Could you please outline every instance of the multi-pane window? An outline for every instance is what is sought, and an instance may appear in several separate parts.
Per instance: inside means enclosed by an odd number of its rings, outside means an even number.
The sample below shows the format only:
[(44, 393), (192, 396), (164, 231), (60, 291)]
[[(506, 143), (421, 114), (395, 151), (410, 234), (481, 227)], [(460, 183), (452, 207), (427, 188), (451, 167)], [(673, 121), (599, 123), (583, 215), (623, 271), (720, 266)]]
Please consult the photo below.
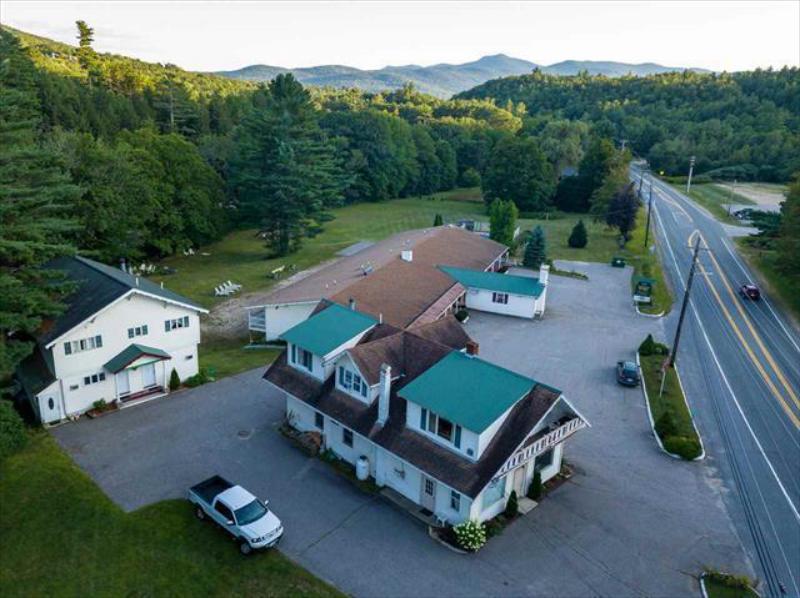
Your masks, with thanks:
[(368, 391), (368, 386), (365, 380), (362, 379), (361, 376), (342, 366), (339, 366), (338, 373), (339, 385), (346, 390), (351, 390), (365, 398), (367, 397)]
[(342, 440), (345, 445), (349, 447), (353, 447), (353, 433), (351, 429), (343, 428)]
[(145, 323), (144, 325), (128, 328), (127, 332), (128, 334), (128, 338), (134, 338), (140, 336), (144, 336), (148, 334), (148, 327)]
[(165, 320), (165, 331), (168, 332), (178, 329), (183, 328), (189, 328), (189, 316), (183, 316), (185, 317), (175, 319)]
[(97, 383), (105, 380), (106, 378), (104, 371), (97, 374), (92, 375), (88, 376), (85, 376), (83, 380), (84, 381), (84, 385), (88, 385)]
[(554, 449), (552, 448), (537, 456), (535, 460), (534, 467), (536, 471), (540, 471), (545, 468), (553, 464), (554, 458)]
[(71, 354), (103, 347), (102, 340), (102, 335), (98, 335), (74, 341), (64, 342), (64, 349), (65, 355), (71, 355)]
[(456, 448), (460, 448), (461, 444), (461, 437), (462, 429), (460, 425), (454, 424), (450, 420), (440, 417), (432, 411), (422, 408), (421, 411), (420, 428), (433, 434), (453, 444)]
[(492, 292), (492, 302), (500, 304), (508, 304), (508, 294), (506, 293)]
[(461, 495), (455, 491), (451, 491), (450, 500), (450, 508), (457, 512), (460, 512), (461, 500)]
[(305, 349), (300, 349), (300, 361), (303, 366), (310, 371), (314, 370), (313, 369), (313, 354)]

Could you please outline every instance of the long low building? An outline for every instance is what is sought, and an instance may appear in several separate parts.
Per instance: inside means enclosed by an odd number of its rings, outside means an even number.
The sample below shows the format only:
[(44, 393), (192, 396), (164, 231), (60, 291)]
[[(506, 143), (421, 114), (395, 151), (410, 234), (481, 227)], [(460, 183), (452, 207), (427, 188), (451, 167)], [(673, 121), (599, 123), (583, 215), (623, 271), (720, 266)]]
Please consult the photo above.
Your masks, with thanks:
[(311, 315), (324, 298), (345, 306), (354, 300), (360, 311), (401, 329), (434, 321), (467, 305), (466, 288), (440, 269), (440, 265), (482, 271), (496, 271), (507, 265), (509, 247), (456, 227), (445, 226), (401, 233), (318, 270), (290, 285), (277, 289), (264, 304), (248, 307), (248, 325), (251, 332), (262, 335), (265, 341), (276, 340), (285, 332)]

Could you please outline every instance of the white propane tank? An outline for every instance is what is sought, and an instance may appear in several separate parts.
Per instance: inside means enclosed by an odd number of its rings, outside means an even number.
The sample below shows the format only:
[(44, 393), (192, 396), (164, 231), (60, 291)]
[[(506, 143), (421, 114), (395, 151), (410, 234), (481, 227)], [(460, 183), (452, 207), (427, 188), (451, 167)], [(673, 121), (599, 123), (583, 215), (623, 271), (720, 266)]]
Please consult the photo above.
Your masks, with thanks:
[(356, 468), (356, 476), (359, 481), (364, 481), (368, 479), (369, 475), (369, 461), (367, 457), (362, 455), (357, 459)]

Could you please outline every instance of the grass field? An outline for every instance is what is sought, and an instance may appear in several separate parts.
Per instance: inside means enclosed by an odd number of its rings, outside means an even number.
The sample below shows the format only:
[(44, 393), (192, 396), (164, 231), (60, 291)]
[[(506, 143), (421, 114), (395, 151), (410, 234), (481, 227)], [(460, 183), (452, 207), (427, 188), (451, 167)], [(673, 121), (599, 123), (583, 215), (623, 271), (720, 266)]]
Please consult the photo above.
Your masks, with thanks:
[(206, 338), (199, 348), (199, 358), (201, 366), (209, 369), (212, 375), (218, 379), (259, 367), (265, 367), (277, 357), (280, 351), (276, 349), (245, 348), (248, 340), (242, 339), (218, 338)]
[[(714, 217), (723, 222), (731, 224), (742, 224), (737, 218), (727, 213), (727, 204), (735, 204), (756, 205), (755, 202), (741, 194), (734, 193), (713, 183), (693, 185), (689, 194), (689, 197), (708, 210)], [(685, 194), (685, 185), (681, 186), (673, 184), (672, 186), (680, 192)]]
[[(300, 271), (335, 257), (336, 252), (362, 240), (380, 240), (400, 231), (431, 226), (436, 213), (442, 214), (446, 223), (468, 218), (489, 221), (478, 188), (467, 188), (420, 198), (399, 199), (380, 203), (364, 203), (333, 210), (334, 220), (325, 224), (325, 231), (306, 242), (298, 252), (281, 259), (266, 259), (267, 251), (253, 230), (234, 231), (224, 239), (201, 249), (209, 256), (174, 256), (163, 260), (162, 264), (177, 269), (177, 274), (152, 278), (210, 308), (224, 299), (213, 297), (213, 288), (228, 279), (243, 285), (243, 292), (262, 291), (276, 283), (266, 273), (282, 265), (294, 265)], [(614, 232), (601, 223), (594, 222), (586, 215), (554, 213), (547, 219), (519, 219), (522, 230), (529, 230), (538, 224), (546, 231), (549, 258), (582, 261), (610, 261), (611, 257), (620, 253)], [(574, 249), (567, 246), (567, 239), (578, 218), (583, 219), (587, 229), (589, 242), (586, 248)]]
[(749, 263), (763, 279), (762, 284), (766, 283), (766, 285), (773, 295), (777, 296), (779, 302), (794, 316), (796, 320), (800, 321), (800, 278), (787, 276), (779, 271), (776, 265), (776, 252), (772, 250), (761, 249), (750, 245), (747, 237), (736, 239), (739, 250)]
[(274, 550), (244, 558), (226, 534), (208, 523), (196, 520), (189, 502), (181, 500), (166, 501), (126, 514), (109, 500), (91, 480), (63, 453), (48, 433), (31, 433), (29, 446), (0, 464), (0, 546), (0, 596), (211, 596), (234, 595), (295, 596), (338, 596), (338, 592)]

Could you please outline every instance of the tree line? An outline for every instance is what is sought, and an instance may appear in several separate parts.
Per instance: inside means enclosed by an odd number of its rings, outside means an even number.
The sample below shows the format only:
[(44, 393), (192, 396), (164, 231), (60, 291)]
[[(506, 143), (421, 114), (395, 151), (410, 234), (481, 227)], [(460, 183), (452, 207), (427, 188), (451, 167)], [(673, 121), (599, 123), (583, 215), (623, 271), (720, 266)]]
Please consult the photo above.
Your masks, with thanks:
[(670, 175), (687, 175), (689, 156), (696, 156), (696, 173), (706, 173), (710, 178), (788, 182), (793, 173), (800, 170), (800, 69), (786, 67), (779, 70), (768, 69), (734, 73), (702, 74), (693, 72), (669, 73), (639, 77), (633, 76), (613, 78), (600, 75), (554, 76), (536, 70), (532, 74), (493, 80), (457, 95), (465, 99), (493, 99), (501, 105), (510, 102), (527, 105), (527, 116), (534, 124), (548, 122), (554, 118), (589, 123), (603, 136), (627, 141), (637, 154), (647, 159), (655, 170)]

